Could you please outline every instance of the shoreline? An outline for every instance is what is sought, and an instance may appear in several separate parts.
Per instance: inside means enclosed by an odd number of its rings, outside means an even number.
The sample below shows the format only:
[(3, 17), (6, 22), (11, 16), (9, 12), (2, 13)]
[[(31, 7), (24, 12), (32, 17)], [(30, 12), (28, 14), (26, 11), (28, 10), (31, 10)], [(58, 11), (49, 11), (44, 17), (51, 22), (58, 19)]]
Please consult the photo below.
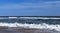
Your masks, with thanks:
[(60, 33), (59, 31), (46, 29), (41, 29), (29, 28), (17, 27), (12, 27), (0, 26), (0, 33)]

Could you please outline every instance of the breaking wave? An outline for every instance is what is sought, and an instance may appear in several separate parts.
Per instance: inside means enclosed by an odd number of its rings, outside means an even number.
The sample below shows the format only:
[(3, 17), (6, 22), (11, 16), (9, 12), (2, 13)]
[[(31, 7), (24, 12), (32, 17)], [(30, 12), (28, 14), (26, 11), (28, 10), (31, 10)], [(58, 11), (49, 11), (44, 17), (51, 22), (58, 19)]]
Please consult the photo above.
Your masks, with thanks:
[(19, 19), (17, 18), (22, 19), (60, 19), (59, 17), (0, 17), (0, 19)]
[(4, 26), (11, 27), (21, 27), (28, 28), (32, 28), (43, 29), (47, 29), (54, 30), (52, 29), (59, 31), (60, 31), (60, 25), (50, 25), (45, 23), (39, 24), (28, 24), (24, 23), (26, 24), (18, 23), (0, 23), (0, 26)]

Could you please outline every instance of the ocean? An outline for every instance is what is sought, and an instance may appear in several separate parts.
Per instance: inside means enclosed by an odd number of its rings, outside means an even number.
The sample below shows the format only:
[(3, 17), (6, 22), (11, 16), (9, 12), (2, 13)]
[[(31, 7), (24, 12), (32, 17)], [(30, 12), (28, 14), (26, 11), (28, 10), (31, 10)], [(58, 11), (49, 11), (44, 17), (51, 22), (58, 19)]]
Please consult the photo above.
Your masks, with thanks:
[(46, 17), (48, 16), (44, 17), (16, 17), (18, 16), (14, 17), (9, 17), (11, 16), (7, 17), (0, 17), (0, 26), (1, 26), (14, 27), (18, 27), (31, 28), (44, 29), (48, 29), (53, 30), (60, 31), (60, 17)]

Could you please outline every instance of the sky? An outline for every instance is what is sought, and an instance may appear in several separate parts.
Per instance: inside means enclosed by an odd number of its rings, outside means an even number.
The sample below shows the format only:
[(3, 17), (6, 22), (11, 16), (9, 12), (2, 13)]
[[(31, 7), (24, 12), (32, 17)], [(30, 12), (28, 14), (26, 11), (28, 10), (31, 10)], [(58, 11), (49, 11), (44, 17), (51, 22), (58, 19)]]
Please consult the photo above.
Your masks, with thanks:
[(60, 0), (0, 0), (0, 16), (60, 16)]

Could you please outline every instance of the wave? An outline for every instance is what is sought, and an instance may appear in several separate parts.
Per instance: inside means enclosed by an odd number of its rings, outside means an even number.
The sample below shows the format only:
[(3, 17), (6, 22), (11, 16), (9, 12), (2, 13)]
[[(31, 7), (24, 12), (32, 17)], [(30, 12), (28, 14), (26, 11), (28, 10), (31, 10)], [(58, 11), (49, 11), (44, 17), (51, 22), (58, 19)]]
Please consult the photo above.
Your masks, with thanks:
[(55, 17), (56, 18), (50, 17), (51, 18), (47, 17), (19, 17), (22, 19), (60, 19), (60, 18), (57, 18)]
[(4, 26), (11, 27), (21, 27), (28, 28), (32, 28), (43, 29), (47, 29), (54, 30), (52, 29), (59, 31), (60, 31), (60, 25), (50, 25), (45, 23), (41, 24), (28, 24), (24, 23), (26, 24), (18, 23), (0, 23), (0, 26)]
[(60, 19), (59, 17), (0, 17), (0, 19)]
[[(18, 18), (20, 19), (60, 19), (60, 18), (52, 17), (20, 17)], [(19, 17), (9, 17), (7, 18), (17, 18)]]

